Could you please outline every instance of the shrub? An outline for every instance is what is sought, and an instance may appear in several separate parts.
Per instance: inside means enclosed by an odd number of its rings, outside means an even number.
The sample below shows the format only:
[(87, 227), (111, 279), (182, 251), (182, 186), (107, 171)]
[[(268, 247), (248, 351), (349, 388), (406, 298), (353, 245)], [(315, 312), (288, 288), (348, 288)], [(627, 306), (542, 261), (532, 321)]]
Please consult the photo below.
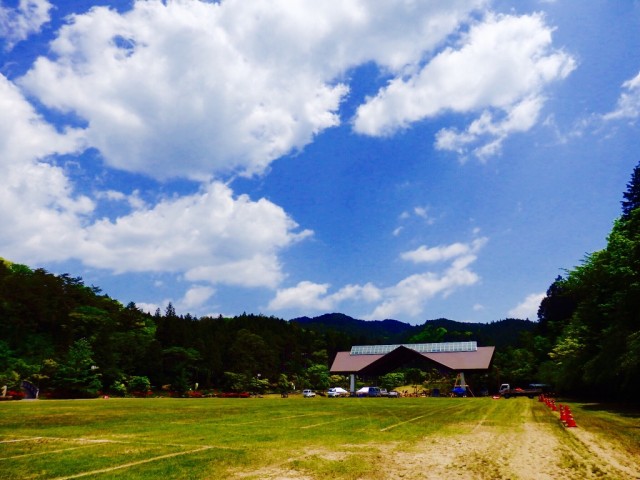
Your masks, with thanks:
[(127, 389), (125, 385), (121, 381), (115, 380), (109, 389), (112, 394), (116, 396), (123, 397), (127, 394)]
[(143, 392), (146, 397), (146, 392), (150, 391), (151, 385), (149, 379), (145, 376), (132, 376), (129, 380), (128, 385), (129, 391), (134, 392)]

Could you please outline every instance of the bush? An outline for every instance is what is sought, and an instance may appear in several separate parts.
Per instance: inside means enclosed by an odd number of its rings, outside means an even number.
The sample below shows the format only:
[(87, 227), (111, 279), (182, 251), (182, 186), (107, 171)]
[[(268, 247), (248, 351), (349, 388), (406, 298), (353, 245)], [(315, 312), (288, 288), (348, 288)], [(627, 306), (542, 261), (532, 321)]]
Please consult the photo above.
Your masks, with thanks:
[(152, 386), (147, 376), (133, 376), (129, 379), (128, 386), (130, 392), (143, 393), (145, 397)]
[(109, 390), (113, 395), (120, 397), (124, 397), (127, 393), (127, 389), (125, 385), (120, 381), (115, 380), (111, 386)]

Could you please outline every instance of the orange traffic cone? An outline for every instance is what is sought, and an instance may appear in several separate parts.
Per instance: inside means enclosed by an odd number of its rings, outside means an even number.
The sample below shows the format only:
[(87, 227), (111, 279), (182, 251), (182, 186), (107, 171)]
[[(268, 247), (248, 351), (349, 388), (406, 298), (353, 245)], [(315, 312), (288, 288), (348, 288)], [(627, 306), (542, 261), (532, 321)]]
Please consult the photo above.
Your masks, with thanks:
[(577, 425), (572, 415), (569, 413), (567, 417), (566, 423), (566, 427), (577, 427)]
[(561, 422), (566, 423), (568, 416), (568, 412), (569, 414), (567, 407), (561, 407), (560, 412), (560, 418)]

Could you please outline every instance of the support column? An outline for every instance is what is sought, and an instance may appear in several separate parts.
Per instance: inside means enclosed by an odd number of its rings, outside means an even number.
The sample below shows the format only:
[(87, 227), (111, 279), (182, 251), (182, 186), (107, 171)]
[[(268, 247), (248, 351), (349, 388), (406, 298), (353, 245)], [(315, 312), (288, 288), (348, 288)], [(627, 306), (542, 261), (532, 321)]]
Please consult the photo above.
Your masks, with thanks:
[(350, 392), (353, 396), (355, 393), (355, 374), (353, 373), (351, 374), (350, 375)]

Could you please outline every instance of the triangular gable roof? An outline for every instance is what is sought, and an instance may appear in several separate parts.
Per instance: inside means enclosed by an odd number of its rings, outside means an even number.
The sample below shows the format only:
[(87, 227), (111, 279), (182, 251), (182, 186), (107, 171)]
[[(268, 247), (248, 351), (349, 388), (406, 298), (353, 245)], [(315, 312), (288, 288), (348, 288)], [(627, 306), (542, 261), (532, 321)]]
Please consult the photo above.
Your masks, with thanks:
[(454, 371), (462, 371), (485, 370), (489, 367), (496, 347), (478, 347), (476, 351), (464, 352), (452, 352), (420, 353), (405, 346), (400, 346), (385, 355), (380, 354), (362, 355), (352, 355), (348, 352), (338, 352), (330, 369), (330, 373), (373, 375), (381, 374), (392, 371), (413, 360), (425, 360), (434, 363), (436, 367), (442, 367)]

